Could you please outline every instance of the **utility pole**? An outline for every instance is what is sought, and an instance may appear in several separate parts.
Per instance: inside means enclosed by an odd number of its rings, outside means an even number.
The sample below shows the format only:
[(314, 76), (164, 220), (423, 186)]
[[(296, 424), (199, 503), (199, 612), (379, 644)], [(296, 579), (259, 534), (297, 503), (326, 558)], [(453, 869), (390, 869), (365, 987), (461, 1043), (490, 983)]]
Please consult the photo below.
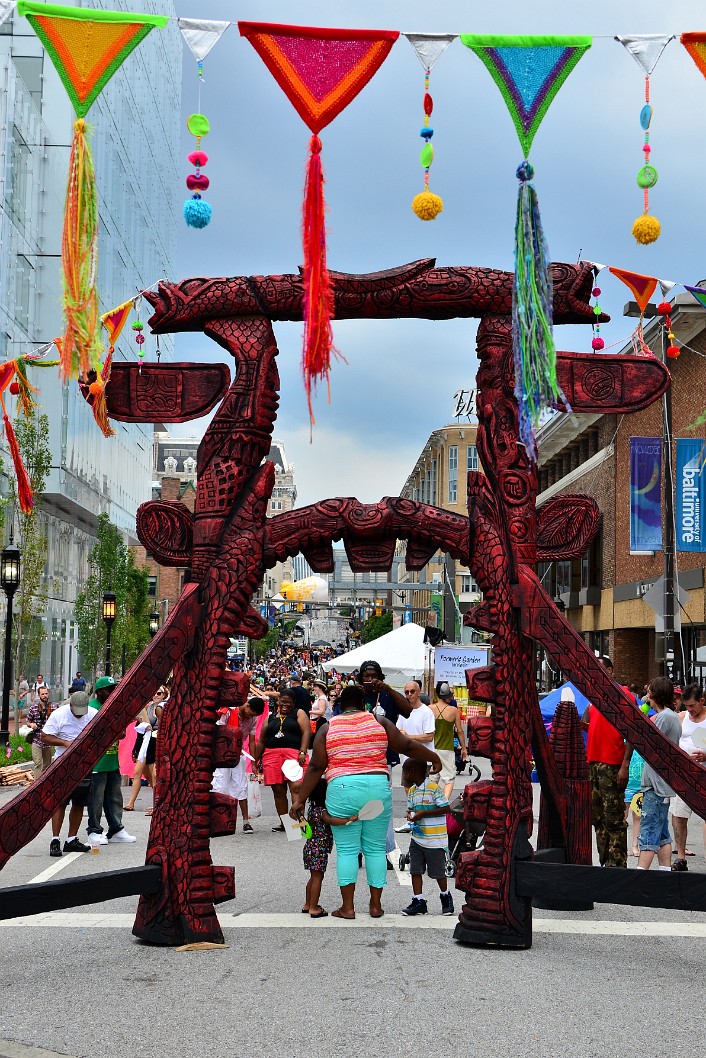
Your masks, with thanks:
[(664, 557), (664, 650), (663, 673), (669, 680), (674, 680), (675, 674), (675, 595), (674, 572), (675, 545), (674, 532), (674, 484), (672, 458), (672, 393), (670, 385), (663, 396), (663, 452), (664, 474), (664, 535), (663, 539)]

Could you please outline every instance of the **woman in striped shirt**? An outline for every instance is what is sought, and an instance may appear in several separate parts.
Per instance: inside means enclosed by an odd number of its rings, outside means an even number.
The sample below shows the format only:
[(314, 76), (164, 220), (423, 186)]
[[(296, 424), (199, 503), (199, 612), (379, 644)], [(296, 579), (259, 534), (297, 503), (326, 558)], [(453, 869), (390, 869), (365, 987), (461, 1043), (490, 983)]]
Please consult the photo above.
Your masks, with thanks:
[[(357, 817), (346, 825), (333, 828), (337, 854), (337, 874), (342, 896), (342, 906), (331, 914), (340, 919), (355, 919), (354, 897), (360, 851), (364, 854), (367, 880), (370, 887), (370, 915), (376, 918), (382, 916), (381, 895), (387, 880), (387, 866), (385, 848), (387, 830), (392, 811), (392, 797), (386, 756), (388, 749), (431, 764), (433, 772), (440, 768), (441, 762), (435, 752), (410, 739), (385, 718), (366, 712), (364, 693), (359, 684), (343, 688), (340, 697), (340, 713), (320, 729), (314, 740), (312, 756), (290, 814), (294, 818), (301, 816), (307, 798), (325, 773), (328, 781), (326, 809), (332, 817)], [(357, 818), (358, 811), (370, 800), (381, 800), (384, 811), (374, 819), (362, 820)]]

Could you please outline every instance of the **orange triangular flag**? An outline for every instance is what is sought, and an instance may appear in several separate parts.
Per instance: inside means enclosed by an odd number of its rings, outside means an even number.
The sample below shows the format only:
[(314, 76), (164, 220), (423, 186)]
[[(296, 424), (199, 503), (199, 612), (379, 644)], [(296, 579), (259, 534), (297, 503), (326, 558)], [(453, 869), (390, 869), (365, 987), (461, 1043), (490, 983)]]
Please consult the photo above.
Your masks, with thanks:
[(644, 275), (610, 266), (608, 270), (624, 283), (632, 292), (643, 314), (650, 299), (656, 288), (658, 282), (657, 278)]
[(101, 321), (108, 333), (109, 343), (111, 347), (115, 346), (133, 308), (133, 302), (131, 299), (101, 316)]
[(706, 77), (706, 33), (702, 32), (689, 32), (681, 34), (680, 41), (702, 74)]

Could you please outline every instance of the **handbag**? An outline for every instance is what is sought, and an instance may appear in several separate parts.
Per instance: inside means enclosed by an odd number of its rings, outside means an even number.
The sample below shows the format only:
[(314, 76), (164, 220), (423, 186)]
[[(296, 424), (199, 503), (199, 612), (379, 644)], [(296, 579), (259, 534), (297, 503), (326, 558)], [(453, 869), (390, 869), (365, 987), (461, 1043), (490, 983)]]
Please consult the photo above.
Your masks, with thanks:
[(260, 782), (253, 780), (248, 782), (248, 793), (247, 797), (248, 805), (248, 813), (250, 818), (259, 818), (262, 814), (262, 803)]

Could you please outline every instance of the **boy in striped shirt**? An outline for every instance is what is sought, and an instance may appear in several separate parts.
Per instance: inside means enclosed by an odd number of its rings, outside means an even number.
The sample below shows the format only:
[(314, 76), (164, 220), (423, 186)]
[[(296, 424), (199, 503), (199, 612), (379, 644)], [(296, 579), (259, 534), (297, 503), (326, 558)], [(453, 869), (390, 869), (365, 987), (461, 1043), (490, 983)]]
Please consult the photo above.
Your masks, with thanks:
[(423, 897), (423, 876), (425, 869), (428, 876), (435, 879), (439, 885), (442, 910), (442, 915), (452, 915), (454, 911), (452, 895), (448, 890), (448, 883), (445, 871), (448, 840), (446, 821), (446, 815), (449, 805), (442, 788), (427, 776), (427, 764), (407, 757), (403, 766), (403, 784), (408, 788), (407, 817), (412, 827), (412, 836), (409, 849), (413, 894), (413, 901), (401, 913), (406, 916), (424, 915), (428, 912), (427, 902)]

